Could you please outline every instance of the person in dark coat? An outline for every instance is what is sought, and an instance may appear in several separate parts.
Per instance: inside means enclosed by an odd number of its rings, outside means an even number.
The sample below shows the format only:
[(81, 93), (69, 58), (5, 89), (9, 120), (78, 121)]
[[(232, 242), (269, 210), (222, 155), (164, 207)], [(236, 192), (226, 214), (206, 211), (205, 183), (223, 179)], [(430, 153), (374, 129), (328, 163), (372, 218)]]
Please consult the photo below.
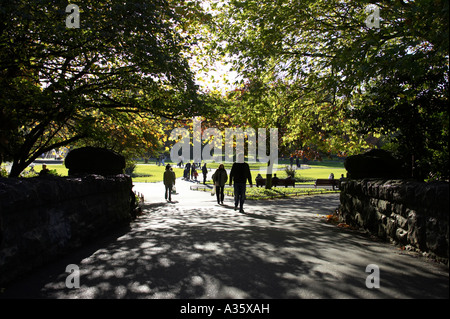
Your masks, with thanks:
[(213, 183), (216, 188), (217, 203), (223, 205), (224, 195), (224, 188), (226, 183), (228, 179), (228, 175), (225, 169), (223, 164), (220, 164), (218, 169), (216, 171), (212, 176)]
[(203, 178), (203, 184), (206, 184), (206, 181), (208, 170), (206, 166), (206, 164), (205, 162), (202, 168)]
[(191, 163), (189, 162), (187, 162), (185, 166), (184, 174), (184, 178), (185, 180), (189, 180), (190, 174)]
[(235, 210), (237, 210), (239, 204), (239, 212), (244, 213), (243, 207), (245, 199), (246, 183), (247, 179), (251, 187), (253, 186), (252, 181), (250, 169), (248, 163), (244, 163), (244, 154), (238, 154), (237, 160), (233, 165), (230, 174), (229, 185), (231, 186), (234, 180)]
[(166, 166), (166, 170), (164, 171), (163, 178), (163, 182), (165, 186), (165, 199), (169, 201), (170, 203), (171, 199), (172, 189), (175, 184), (176, 179), (175, 172), (171, 171), (171, 167), (169, 164)]

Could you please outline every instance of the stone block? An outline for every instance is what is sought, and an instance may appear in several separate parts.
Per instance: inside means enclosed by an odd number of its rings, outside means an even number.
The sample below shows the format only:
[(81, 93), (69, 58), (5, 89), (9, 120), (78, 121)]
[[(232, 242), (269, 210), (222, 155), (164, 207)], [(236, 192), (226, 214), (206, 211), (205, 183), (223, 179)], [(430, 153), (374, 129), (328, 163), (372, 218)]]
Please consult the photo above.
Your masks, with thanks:
[(426, 245), (429, 250), (433, 252), (437, 255), (448, 259), (449, 238), (448, 237), (448, 227), (446, 228), (444, 223), (440, 222), (437, 218), (432, 217), (426, 219), (425, 225)]
[(409, 180), (363, 178), (365, 179), (348, 179), (344, 188), (340, 190), (341, 209), (345, 222), (366, 229), (382, 238), (386, 237), (402, 244), (411, 246), (417, 249), (448, 261), (449, 233), (449, 184), (444, 182), (436, 182), (426, 183)]
[(0, 179), (0, 231), (1, 235), (0, 248), (0, 285), (4, 284), (32, 269), (74, 249), (116, 227), (129, 223), (131, 219), (130, 210), (130, 195), (132, 187), (131, 179), (123, 174), (109, 177), (95, 176), (86, 176), (82, 178), (63, 178), (59, 177), (15, 179)]
[(108, 149), (92, 147), (83, 147), (70, 151), (65, 160), (65, 165), (69, 172), (68, 171), (69, 176), (76, 175), (91, 174), (106, 175), (117, 175), (123, 173), (125, 166), (125, 158), (121, 155)]
[[(398, 227), (396, 218), (393, 216), (392, 216), (388, 218), (386, 224), (386, 233), (389, 237), (394, 238), (395, 236), (397, 227)], [(395, 215), (394, 213), (393, 215)]]
[(408, 242), (408, 237), (407, 239), (408, 234), (409, 233), (405, 230), (401, 228), (397, 228), (395, 237), (398, 241), (400, 243), (404, 245), (406, 245)]
[(408, 229), (408, 219), (398, 214), (395, 215), (396, 221), (397, 226), (404, 229)]
[(414, 211), (410, 211), (408, 215), (408, 242), (412, 245), (420, 249), (421, 250), (426, 251), (426, 246), (425, 235), (426, 237), (425, 229), (424, 220), (423, 216), (419, 215)]
[(402, 165), (402, 163), (393, 156), (390, 152), (377, 149), (373, 149), (363, 154), (355, 155), (347, 157), (344, 163), (344, 165), (348, 173), (348, 177), (353, 179), (372, 178), (399, 178), (404, 176)]

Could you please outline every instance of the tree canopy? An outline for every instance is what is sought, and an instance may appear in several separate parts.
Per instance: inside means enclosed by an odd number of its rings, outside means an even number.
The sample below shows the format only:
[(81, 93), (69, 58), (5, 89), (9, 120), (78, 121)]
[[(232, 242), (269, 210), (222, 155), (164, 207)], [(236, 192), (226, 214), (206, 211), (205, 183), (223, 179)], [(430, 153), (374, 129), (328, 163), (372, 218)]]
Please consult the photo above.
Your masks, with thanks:
[(221, 50), (231, 58), (244, 83), (234, 94), (237, 112), (247, 121), (264, 125), (279, 125), (284, 129), (283, 142), (303, 148), (310, 147), (326, 152), (350, 154), (359, 153), (381, 139), (409, 164), (414, 176), (421, 178), (437, 176), (448, 177), (448, 59), (449, 1), (431, 0), (403, 1), (376, 1), (379, 15), (379, 27), (367, 22), (371, 11), (366, 9), (371, 1), (230, 0), (216, 3), (217, 14), (211, 26), (216, 38), (211, 48)]
[[(39, 0), (31, 2), (20, 0), (0, 5), (0, 160), (13, 160), (12, 176), (16, 176), (42, 152), (75, 142), (104, 144), (125, 150), (159, 148), (164, 137), (167, 120), (180, 120), (176, 127), (194, 116), (203, 116), (206, 122), (222, 127), (278, 128), (281, 149), (302, 154), (320, 152), (345, 156), (359, 153), (371, 147), (388, 148), (404, 161), (413, 177), (448, 179), (448, 169), (449, 3), (443, 0), (388, 1), (296, 0), (136, 1), (84, 1), (80, 6), (80, 28), (66, 27), (66, 0)], [(234, 89), (222, 95), (213, 90), (200, 90), (196, 83), (199, 77), (195, 72), (206, 72), (220, 61), (229, 61), (238, 79)], [(368, 23), (377, 17), (380, 24)]]
[(2, 2), (0, 13), (0, 93), (1, 97), (0, 114), (0, 152), (2, 160), (13, 160), (13, 165), (10, 176), (16, 176), (39, 155), (54, 148), (70, 144), (78, 140), (103, 134), (105, 125), (113, 120), (118, 130), (121, 126), (138, 134), (143, 126), (131, 124), (144, 118), (191, 116), (202, 112), (202, 102), (186, 57), (189, 47), (189, 42), (176, 31), (182, 28), (182, 19), (167, 1), (84, 1), (80, 6), (80, 28), (68, 28), (66, 24), (66, 11), (67, 1), (50, 0)]

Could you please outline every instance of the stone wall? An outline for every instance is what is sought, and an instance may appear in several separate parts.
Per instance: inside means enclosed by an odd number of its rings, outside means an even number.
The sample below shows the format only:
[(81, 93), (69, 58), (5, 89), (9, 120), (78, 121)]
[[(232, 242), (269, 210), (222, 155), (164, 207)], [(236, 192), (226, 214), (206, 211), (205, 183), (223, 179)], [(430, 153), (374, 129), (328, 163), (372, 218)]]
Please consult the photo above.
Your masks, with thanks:
[(428, 254), (448, 264), (449, 246), (449, 184), (441, 182), (431, 183), (422, 183), (410, 180), (363, 179), (358, 180), (345, 180), (341, 185), (340, 206), (341, 217), (345, 223), (365, 229), (379, 237)]
[(130, 213), (130, 194), (132, 186), (131, 179), (125, 175), (105, 177), (97, 175), (89, 175), (77, 178), (73, 177), (55, 177), (50, 175), (44, 177), (17, 179), (0, 178), (0, 286), (16, 278), (22, 274), (59, 256), (114, 228), (127, 223), (131, 220)]

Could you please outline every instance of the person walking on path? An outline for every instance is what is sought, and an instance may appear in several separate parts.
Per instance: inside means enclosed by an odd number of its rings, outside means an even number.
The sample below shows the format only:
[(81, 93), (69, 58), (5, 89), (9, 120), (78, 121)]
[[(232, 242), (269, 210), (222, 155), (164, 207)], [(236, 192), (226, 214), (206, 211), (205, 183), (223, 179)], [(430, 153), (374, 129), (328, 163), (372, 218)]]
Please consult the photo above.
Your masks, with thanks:
[(234, 179), (234, 190), (235, 208), (236, 211), (239, 203), (239, 212), (244, 213), (243, 207), (245, 199), (246, 184), (246, 180), (248, 180), (251, 188), (253, 186), (252, 181), (250, 169), (248, 163), (245, 163), (244, 158), (244, 154), (237, 154), (237, 161), (233, 165), (231, 170), (230, 175), (229, 185), (231, 186)]
[(193, 162), (191, 166), (190, 179), (193, 180), (194, 178), (194, 172), (195, 172), (197, 167), (196, 166), (195, 161), (194, 164)]
[(171, 202), (171, 199), (172, 189), (175, 184), (176, 178), (175, 172), (171, 171), (171, 167), (169, 163), (166, 167), (166, 170), (164, 171), (163, 178), (163, 182), (165, 186), (165, 199)]
[(191, 163), (189, 162), (187, 162), (185, 166), (184, 174), (184, 178), (185, 180), (189, 180), (190, 175)]
[(223, 164), (220, 164), (218, 169), (216, 171), (212, 176), (212, 181), (213, 179), (214, 186), (216, 189), (217, 203), (223, 205), (224, 195), (224, 188), (226, 183), (228, 179), (228, 175), (225, 169)]
[(203, 178), (203, 183), (205, 186), (206, 182), (206, 181), (208, 170), (206, 166), (206, 164), (205, 162), (202, 168)]

